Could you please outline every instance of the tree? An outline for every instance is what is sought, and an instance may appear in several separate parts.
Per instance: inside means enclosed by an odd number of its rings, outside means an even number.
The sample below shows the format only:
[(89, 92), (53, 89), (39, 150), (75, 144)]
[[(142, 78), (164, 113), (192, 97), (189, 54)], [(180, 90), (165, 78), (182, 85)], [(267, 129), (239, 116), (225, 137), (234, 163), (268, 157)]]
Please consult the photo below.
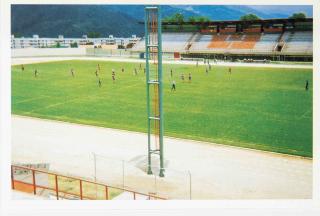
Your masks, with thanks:
[(252, 14), (247, 14), (240, 17), (241, 22), (242, 21), (249, 21), (256, 20), (260, 20), (260, 17), (256, 16), (258, 15)]
[(291, 19), (305, 19), (306, 18), (306, 14), (302, 12), (298, 12), (300, 13), (294, 13), (288, 18)]
[(175, 13), (177, 14), (172, 14), (174, 15), (166, 17), (162, 20), (164, 21), (169, 22), (179, 22), (177, 23), (182, 24), (184, 21), (184, 15), (181, 13)]
[(22, 34), (17, 32), (12, 34), (15, 36), (13, 37), (17, 38), (21, 38), (22, 36)]
[(170, 22), (170, 17), (165, 17), (161, 20), (165, 22)]
[(98, 38), (102, 35), (98, 32), (89, 32), (87, 35), (88, 38)]
[(196, 22), (196, 17), (192, 16), (190, 16), (188, 20), (190, 22)]
[(210, 18), (205, 16), (190, 16), (188, 19), (189, 22), (209, 22), (210, 20)]
[(173, 17), (174, 19), (174, 20), (180, 24), (182, 24), (184, 21), (184, 17), (182, 13), (176, 13), (176, 15), (175, 13)]
[(205, 22), (209, 22), (211, 20), (209, 18), (204, 16), (199, 16), (201, 17), (196, 17), (196, 20), (199, 22), (203, 22), (201, 23)]
[(77, 42), (74, 42), (70, 44), (70, 47), (73, 48), (77, 48), (78, 46)]

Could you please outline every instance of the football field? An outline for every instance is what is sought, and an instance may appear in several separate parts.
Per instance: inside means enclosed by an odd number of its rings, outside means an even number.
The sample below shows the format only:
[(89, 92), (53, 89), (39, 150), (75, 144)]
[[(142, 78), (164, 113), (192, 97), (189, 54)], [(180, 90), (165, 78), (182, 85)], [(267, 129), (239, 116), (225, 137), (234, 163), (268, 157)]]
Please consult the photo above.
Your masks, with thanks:
[[(312, 157), (312, 69), (307, 69), (250, 67), (232, 67), (231, 74), (228, 67), (212, 65), (211, 69), (206, 74), (205, 66), (164, 64), (164, 98), (165, 136), (175, 137), (198, 140), (289, 154)], [(12, 112), (15, 114), (113, 128), (123, 129), (132, 131), (147, 132), (146, 93), (145, 75), (143, 71), (144, 63), (140, 70), (140, 63), (133, 63), (75, 60), (25, 65), (24, 71), (18, 66), (12, 66)], [(171, 92), (171, 83), (173, 79), (176, 83), (176, 91)], [(98, 63), (100, 67), (97, 78), (95, 73)], [(112, 80), (112, 69), (115, 69), (115, 81)], [(309, 90), (305, 90), (306, 79), (309, 83)], [(36, 78), (34, 72), (35, 68), (38, 72)], [(74, 78), (70, 73), (74, 69)], [(180, 77), (184, 73), (184, 82)], [(172, 68), (173, 77), (169, 74)], [(191, 81), (187, 78), (191, 73)], [(136, 67), (137, 75), (133, 74)], [(102, 84), (99, 88), (99, 78)]]

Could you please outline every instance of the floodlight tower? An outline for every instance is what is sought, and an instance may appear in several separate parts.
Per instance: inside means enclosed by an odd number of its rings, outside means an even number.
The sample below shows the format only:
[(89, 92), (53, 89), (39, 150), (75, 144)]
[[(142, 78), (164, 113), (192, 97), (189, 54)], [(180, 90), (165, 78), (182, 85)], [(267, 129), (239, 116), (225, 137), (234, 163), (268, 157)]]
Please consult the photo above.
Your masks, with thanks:
[(163, 146), (163, 105), (162, 100), (163, 96), (162, 83), (162, 50), (161, 27), (161, 12), (159, 6), (151, 6), (149, 7), (145, 7), (145, 32), (146, 74), (147, 102), (148, 124), (148, 167), (147, 173), (152, 175), (152, 160), (151, 156), (155, 154), (159, 155), (160, 165), (160, 169), (159, 176), (164, 178), (164, 169)]

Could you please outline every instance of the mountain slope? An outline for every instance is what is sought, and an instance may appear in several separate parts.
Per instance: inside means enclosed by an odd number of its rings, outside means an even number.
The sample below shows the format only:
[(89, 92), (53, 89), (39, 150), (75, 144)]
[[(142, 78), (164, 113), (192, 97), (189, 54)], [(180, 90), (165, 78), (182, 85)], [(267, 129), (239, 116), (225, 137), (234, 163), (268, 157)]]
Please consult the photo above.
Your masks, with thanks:
[(134, 33), (138, 35), (142, 35), (144, 30), (142, 25), (137, 23), (139, 20), (125, 13), (121, 13), (110, 9), (106, 6), (90, 5), (91, 6), (57, 5), (44, 5), (40, 6), (36, 5), (14, 5), (12, 8), (12, 25), (11, 27), (12, 33), (18, 33), (25, 36), (30, 36), (34, 34), (38, 34), (42, 37), (55, 37), (60, 34), (61, 34), (67, 37), (81, 37), (82, 35), (92, 31), (99, 32), (104, 36), (111, 34), (115, 36), (130, 36)]
[[(11, 17), (12, 23), (11, 30), (14, 35), (32, 36), (34, 34), (38, 34), (42, 37), (57, 37), (60, 33), (66, 37), (79, 37), (93, 31), (98, 32), (105, 37), (111, 34), (115, 36), (130, 37), (133, 33), (142, 37), (145, 27), (137, 22), (144, 20), (144, 5), (12, 5)], [(229, 5), (176, 5), (172, 6), (166, 5), (161, 6), (162, 17), (166, 17), (176, 13), (182, 13), (185, 17), (196, 16), (206, 16), (213, 20), (237, 20), (243, 15), (249, 13), (253, 13), (262, 18), (285, 18), (295, 12), (305, 11), (308, 16), (312, 16), (312, 6), (261, 6)]]
[(266, 5), (261, 6), (234, 5), (191, 5), (193, 6), (187, 5), (178, 5), (173, 7), (184, 9), (194, 13), (198, 15), (206, 16), (214, 20), (238, 20), (242, 15), (246, 14), (251, 13), (255, 14), (264, 19), (279, 18), (287, 18), (292, 14), (296, 12), (306, 12), (307, 16), (312, 17), (312, 6), (302, 6), (304, 5), (296, 6), (280, 5), (274, 6)]
[[(107, 37), (110, 34), (117, 36), (127, 37), (135, 34), (142, 37), (145, 27), (137, 22), (144, 20), (144, 5), (13, 5), (11, 16), (12, 24), (11, 28), (12, 34), (27, 36), (31, 36), (34, 34), (38, 34), (42, 37), (55, 37), (60, 34), (61, 34), (67, 37), (79, 37), (92, 31), (98, 32)], [(162, 6), (162, 13), (164, 17), (169, 16), (177, 12), (182, 13), (186, 16), (196, 15), (191, 12), (169, 6)]]
[(285, 5), (284, 6), (272, 5), (252, 5), (247, 7), (260, 11), (264, 11), (264, 12), (272, 15), (273, 14), (279, 14), (282, 16), (287, 17), (297, 12), (304, 12), (308, 17), (312, 17), (313, 15), (313, 10), (312, 6), (308, 5), (293, 5), (289, 6)]

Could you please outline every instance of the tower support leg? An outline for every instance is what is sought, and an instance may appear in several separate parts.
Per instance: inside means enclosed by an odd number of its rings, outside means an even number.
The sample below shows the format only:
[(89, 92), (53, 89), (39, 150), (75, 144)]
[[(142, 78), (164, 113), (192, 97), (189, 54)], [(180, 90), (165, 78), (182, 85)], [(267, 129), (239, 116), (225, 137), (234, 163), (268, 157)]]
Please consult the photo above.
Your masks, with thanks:
[[(161, 14), (159, 6), (145, 7), (145, 31), (146, 65), (146, 78), (147, 102), (148, 124), (148, 162), (147, 173), (152, 175), (152, 164), (151, 155), (155, 154), (159, 155), (160, 165), (160, 169), (159, 176), (164, 178), (164, 173), (163, 142), (163, 104), (162, 69), (162, 42), (161, 33), (162, 29), (161, 24)], [(152, 98), (150, 95), (150, 85), (154, 85), (153, 88), (155, 91)], [(151, 135), (154, 135), (155, 139), (155, 146), (151, 146)], [(155, 126), (151, 132), (151, 125)], [(153, 101), (153, 106), (151, 106), (151, 101)], [(153, 65), (152, 65), (148, 62), (153, 62)]]

